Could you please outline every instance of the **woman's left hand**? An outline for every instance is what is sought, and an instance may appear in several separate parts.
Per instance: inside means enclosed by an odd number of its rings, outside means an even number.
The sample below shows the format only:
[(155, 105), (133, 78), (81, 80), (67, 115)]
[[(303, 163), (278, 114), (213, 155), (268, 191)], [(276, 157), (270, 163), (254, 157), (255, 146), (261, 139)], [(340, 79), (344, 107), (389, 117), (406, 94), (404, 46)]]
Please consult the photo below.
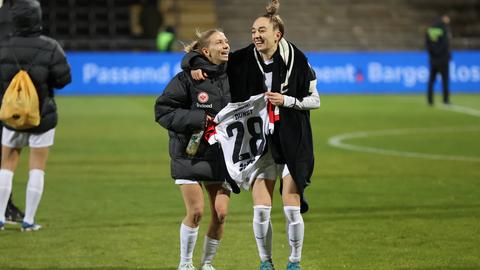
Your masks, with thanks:
[(266, 92), (265, 95), (267, 98), (273, 105), (278, 106), (282, 106), (284, 103), (284, 97), (282, 94), (274, 92)]

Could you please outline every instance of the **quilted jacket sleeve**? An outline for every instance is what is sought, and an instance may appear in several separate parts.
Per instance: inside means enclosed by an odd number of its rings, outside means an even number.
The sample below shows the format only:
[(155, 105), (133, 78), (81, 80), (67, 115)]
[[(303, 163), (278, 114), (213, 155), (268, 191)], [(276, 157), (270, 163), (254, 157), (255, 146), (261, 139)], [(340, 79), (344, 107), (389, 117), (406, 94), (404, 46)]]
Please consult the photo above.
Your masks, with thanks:
[(203, 110), (191, 109), (191, 98), (189, 92), (189, 83), (184, 73), (180, 73), (172, 79), (165, 89), (162, 95), (157, 98), (155, 105), (155, 120), (163, 127), (169, 130), (179, 133), (190, 133), (203, 129), (205, 124), (206, 115)]
[(51, 84), (54, 88), (59, 89), (63, 88), (71, 82), (71, 71), (70, 66), (67, 61), (65, 54), (62, 48), (57, 43), (54, 49), (50, 64), (49, 80)]

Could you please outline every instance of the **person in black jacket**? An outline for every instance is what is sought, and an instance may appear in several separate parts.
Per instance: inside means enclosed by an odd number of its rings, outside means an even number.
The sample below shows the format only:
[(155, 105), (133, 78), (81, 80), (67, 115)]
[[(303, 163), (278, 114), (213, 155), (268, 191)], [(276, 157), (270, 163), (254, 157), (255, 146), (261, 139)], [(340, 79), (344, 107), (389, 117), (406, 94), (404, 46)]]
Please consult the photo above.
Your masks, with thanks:
[[(41, 35), (41, 8), (39, 2), (32, 0), (15, 0), (11, 10), (13, 29), (12, 36), (0, 42), (0, 100), (15, 74), (21, 69), (26, 70), (31, 78), (38, 94), (41, 118), (39, 126), (29, 129), (18, 131), (4, 123), (2, 141), (2, 157), (0, 173), (0, 214), (5, 210), (12, 185), (13, 176), (19, 160), (21, 149), (26, 146), (30, 146), (29, 169), (29, 178), (27, 186), (25, 216), (22, 223), (22, 231), (38, 230), (42, 227), (34, 222), (35, 214), (43, 192), (44, 180), (44, 174), (49, 148), (53, 143), (55, 128), (57, 124), (57, 112), (54, 97), (54, 88), (61, 89), (71, 81), (70, 67), (63, 51), (58, 42), (48, 37)], [(0, 219), (0, 227), (5, 221), (3, 215)]]
[[(276, 177), (281, 177), (280, 190), (284, 207), (284, 212), (287, 225), (287, 233), (291, 252), (288, 260), (287, 269), (300, 269), (301, 250), (303, 246), (304, 224), (301, 213), (307, 212), (309, 207), (304, 195), (304, 189), (309, 185), (314, 165), (312, 133), (310, 123), (309, 110), (319, 108), (320, 100), (316, 87), (316, 78), (313, 70), (308, 63), (306, 56), (291, 43), (284, 39), (284, 25), (282, 19), (276, 13), (279, 7), (279, 1), (273, 0), (267, 7), (267, 12), (255, 20), (251, 29), (253, 44), (232, 53), (229, 58), (227, 72), (229, 79), (232, 102), (244, 101), (255, 95), (265, 92), (266, 97), (277, 108), (279, 120), (275, 122), (275, 130), (273, 135), (268, 138), (268, 147), (273, 159), (269, 165), (259, 169), (256, 175), (251, 176), (255, 178), (252, 189), (252, 195), (254, 207), (253, 228), (261, 263), (260, 269), (274, 269), (272, 258), (272, 229), (270, 217)], [(205, 78), (200, 70), (193, 70), (191, 75), (196, 79), (201, 80)]]
[(202, 136), (198, 133), (203, 131), (208, 121), (212, 120), (217, 113), (230, 102), (229, 84), (226, 72), (226, 65), (230, 48), (224, 33), (214, 29), (198, 34), (198, 39), (186, 48), (186, 52), (195, 51), (202, 55), (201, 59), (202, 67), (209, 75), (209, 79), (199, 82), (192, 79), (189, 72), (183, 71), (176, 75), (167, 86), (162, 95), (157, 98), (155, 106), (155, 120), (163, 127), (168, 129), (170, 140), (171, 176), (179, 186), (185, 203), (186, 213), (180, 228), (180, 263), (178, 269), (195, 269), (192, 264), (192, 257), (198, 233), (199, 223), (203, 213), (204, 203), (202, 183), (210, 197), (211, 219), (205, 240), (202, 261), (202, 270), (214, 269), (211, 265), (224, 230), (224, 225), (227, 214), (230, 192), (225, 183), (227, 173), (221, 150), (218, 144), (211, 145), (202, 137), (196, 153), (186, 154), (187, 146), (193, 136)]
[(428, 84), (427, 99), (429, 105), (433, 105), (434, 102), (433, 97), (433, 87), (437, 74), (441, 74), (443, 95), (443, 103), (447, 105), (450, 104), (449, 81), (449, 61), (451, 60), (450, 41), (451, 34), (449, 29), (450, 19), (448, 15), (443, 15), (440, 20), (427, 29), (426, 34), (426, 45), (429, 56), (430, 68), (430, 72)]
[[(0, 7), (0, 40), (6, 39), (10, 36), (11, 32), (11, 18), (10, 14), (11, 2), (10, 0), (4, 0), (2, 5)], [(12, 192), (8, 201), (7, 207), (5, 211), (5, 220), (8, 222), (22, 222), (24, 214), (19, 208), (14, 205), (12, 198)], [(2, 127), (0, 122), (0, 139), (2, 132)], [(0, 156), (1, 158), (1, 151)]]

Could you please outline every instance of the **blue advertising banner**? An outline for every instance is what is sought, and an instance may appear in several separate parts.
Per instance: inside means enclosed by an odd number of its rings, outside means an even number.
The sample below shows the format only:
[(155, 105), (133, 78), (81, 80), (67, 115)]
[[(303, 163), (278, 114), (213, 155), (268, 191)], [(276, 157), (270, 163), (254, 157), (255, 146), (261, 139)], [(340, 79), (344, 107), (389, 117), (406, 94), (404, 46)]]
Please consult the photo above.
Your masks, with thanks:
[[(426, 53), (422, 52), (310, 52), (307, 56), (316, 73), (318, 83), (317, 87), (320, 93), (360, 94), (365, 93), (421, 93), (425, 91), (429, 76), (428, 59)], [(180, 71), (180, 63), (183, 53), (158, 53), (154, 52), (130, 53), (86, 53), (70, 52), (67, 57), (72, 67), (73, 80), (70, 85), (57, 93), (67, 95), (159, 95), (171, 78)], [(454, 51), (450, 67), (450, 84), (452, 92), (480, 93), (480, 51)], [(440, 89), (439, 78), (435, 88)]]
[[(384, 52), (380, 53), (372, 52), (328, 53), (319, 53), (308, 53), (309, 60), (316, 72), (319, 92), (326, 93), (413, 93), (426, 91), (429, 74), (428, 54), (421, 52)], [(462, 52), (453, 52), (452, 60), (450, 64), (450, 87), (453, 92), (480, 92), (480, 52)], [(440, 77), (437, 78), (436, 88), (440, 90)]]
[(149, 52), (145, 53), (77, 53), (69, 52), (67, 56), (72, 69), (72, 83), (63, 90), (57, 92), (60, 94), (73, 95), (124, 95), (147, 94), (160, 94), (164, 88), (174, 75), (180, 72), (180, 63), (183, 53), (173, 53), (175, 54)]

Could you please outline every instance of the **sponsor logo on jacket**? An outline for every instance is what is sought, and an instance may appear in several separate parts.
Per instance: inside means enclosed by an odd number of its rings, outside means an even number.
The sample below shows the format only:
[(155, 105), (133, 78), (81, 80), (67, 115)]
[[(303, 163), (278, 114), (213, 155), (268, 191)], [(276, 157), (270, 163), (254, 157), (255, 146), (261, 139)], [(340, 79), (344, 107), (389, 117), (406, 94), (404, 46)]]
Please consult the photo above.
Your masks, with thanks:
[(206, 104), (209, 100), (209, 96), (207, 92), (203, 91), (199, 93), (198, 92), (197, 98), (198, 102), (196, 103), (196, 107), (199, 108), (213, 108), (213, 104)]

